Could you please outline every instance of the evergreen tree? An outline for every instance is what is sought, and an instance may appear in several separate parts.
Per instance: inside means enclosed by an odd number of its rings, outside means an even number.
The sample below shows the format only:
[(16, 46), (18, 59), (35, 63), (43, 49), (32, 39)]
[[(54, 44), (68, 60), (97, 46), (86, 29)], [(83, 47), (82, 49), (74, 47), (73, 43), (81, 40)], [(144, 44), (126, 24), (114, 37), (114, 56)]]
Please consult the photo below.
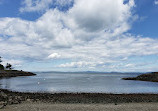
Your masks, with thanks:
[(6, 68), (7, 69), (11, 70), (12, 69), (13, 69), (11, 64), (7, 63)]
[(2, 58), (0, 55), (0, 64), (2, 62), (1, 58)]
[(0, 70), (4, 70), (4, 66), (1, 64), (2, 60), (1, 59), (3, 57), (0, 57), (0, 66)]

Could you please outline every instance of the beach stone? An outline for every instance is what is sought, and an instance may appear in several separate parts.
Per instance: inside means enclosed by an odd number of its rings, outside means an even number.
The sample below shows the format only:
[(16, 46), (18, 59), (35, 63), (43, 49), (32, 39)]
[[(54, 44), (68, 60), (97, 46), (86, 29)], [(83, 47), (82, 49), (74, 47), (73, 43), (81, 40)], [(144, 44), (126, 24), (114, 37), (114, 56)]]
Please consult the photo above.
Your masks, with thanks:
[(0, 103), (0, 109), (3, 109), (7, 104), (8, 103), (3, 101), (1, 102)]
[(0, 104), (1, 105), (5, 104), (7, 102), (1, 101)]
[(28, 99), (26, 100), (30, 102), (31, 100), (32, 99)]
[(7, 96), (4, 92), (0, 91), (0, 96), (4, 97), (8, 97)]

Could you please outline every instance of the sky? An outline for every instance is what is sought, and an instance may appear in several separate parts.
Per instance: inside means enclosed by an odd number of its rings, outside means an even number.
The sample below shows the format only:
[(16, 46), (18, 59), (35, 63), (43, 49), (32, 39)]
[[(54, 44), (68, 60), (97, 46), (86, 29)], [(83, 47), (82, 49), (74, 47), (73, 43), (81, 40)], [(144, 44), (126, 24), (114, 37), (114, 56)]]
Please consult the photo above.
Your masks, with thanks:
[(3, 63), (1, 64), (11, 63), (15, 69), (20, 69), (30, 71), (92, 71), (115, 72), (147, 72), (158, 71), (158, 4), (158, 0), (0, 0), (0, 56), (2, 56)]

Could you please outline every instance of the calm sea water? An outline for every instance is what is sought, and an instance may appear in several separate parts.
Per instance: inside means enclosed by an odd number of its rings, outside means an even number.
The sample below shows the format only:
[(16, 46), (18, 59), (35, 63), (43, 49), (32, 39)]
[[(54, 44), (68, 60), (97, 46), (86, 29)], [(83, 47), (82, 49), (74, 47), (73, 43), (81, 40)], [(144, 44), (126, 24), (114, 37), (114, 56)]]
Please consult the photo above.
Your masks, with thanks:
[(5, 79), (1, 79), (0, 82), (0, 88), (7, 89), (15, 91), (24, 92), (49, 92), (53, 93), (68, 92), (74, 92), (103, 93), (113, 93), (117, 94), (126, 93), (158, 93), (158, 83), (151, 82), (137, 81), (122, 80), (121, 78), (126, 77), (131, 77), (139, 75), (137, 74), (97, 74), (77, 73), (65, 73), (67, 74), (61, 73), (37, 73), (37, 76), (23, 77), (18, 77)]

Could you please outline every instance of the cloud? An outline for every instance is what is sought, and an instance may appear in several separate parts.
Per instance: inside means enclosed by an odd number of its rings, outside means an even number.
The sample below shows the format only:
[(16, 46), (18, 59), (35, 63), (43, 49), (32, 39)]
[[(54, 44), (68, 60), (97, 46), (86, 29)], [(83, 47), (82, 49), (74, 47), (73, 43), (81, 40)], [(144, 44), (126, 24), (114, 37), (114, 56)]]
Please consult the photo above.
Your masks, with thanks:
[(115, 28), (120, 26), (123, 22), (128, 20), (131, 15), (130, 10), (133, 5), (129, 4), (123, 4), (123, 0), (110, 0), (112, 1), (106, 0), (76, 0), (75, 3), (74, 7), (70, 9), (69, 13), (72, 18), (74, 18), (74, 20), (78, 26), (78, 27), (83, 29), (89, 32), (89, 31), (91, 32), (105, 30), (112, 30)]
[(49, 58), (47, 59), (53, 59), (60, 58), (62, 56), (57, 53), (53, 53), (47, 57)]
[[(57, 59), (63, 59), (66, 61), (56, 66), (57, 67), (87, 68), (99, 68), (120, 69), (120, 67), (134, 67), (133, 63), (125, 63), (130, 57), (135, 56), (139, 56), (158, 55), (158, 40), (146, 37), (136, 36), (126, 33), (130, 28), (136, 17), (133, 13), (133, 9), (135, 5), (133, 0), (131, 0), (126, 4), (121, 0), (74, 0), (73, 6), (65, 12), (60, 10), (56, 8), (49, 9), (49, 4), (55, 3), (50, 0), (34, 0), (36, 1), (28, 0), (24, 0), (24, 7), (21, 8), (21, 12), (43, 11), (44, 10), (46, 11), (42, 16), (35, 21), (29, 21), (18, 18), (0, 18), (0, 55), (9, 59), (15, 58), (18, 60), (27, 62), (34, 61), (45, 61)], [(57, 4), (65, 5), (66, 1), (64, 0), (59, 0)], [(125, 64), (120, 65), (121, 61)], [(72, 0), (68, 1), (72, 3)]]
[[(67, 67), (76, 68), (81, 68), (86, 67), (91, 68), (95, 68), (97, 64), (95, 62), (81, 61), (77, 61), (79, 62), (75, 62), (67, 63), (59, 65), (59, 67), (63, 67), (63, 68)], [(98, 63), (101, 64), (103, 64), (103, 62)]]
[(14, 60), (16, 59), (12, 60), (14, 59), (10, 60), (4, 59), (2, 63), (5, 67), (7, 63), (9, 63), (13, 66), (18, 67), (20, 67), (23, 62), (19, 60)]
[[(112, 64), (118, 64), (122, 62), (128, 61), (128, 57), (129, 58), (133, 56), (141, 56), (154, 55), (154, 54), (158, 55), (157, 47), (158, 49), (157, 41), (149, 38), (146, 38), (136, 37), (128, 35), (124, 35), (124, 37), (121, 37), (117, 39), (113, 40), (110, 38), (105, 40), (101, 39), (99, 40), (95, 40), (89, 44), (82, 46), (75, 46), (69, 50), (65, 51), (67, 52), (61, 51), (60, 50), (61, 55), (63, 55), (68, 58), (73, 58), (73, 62), (74, 60), (75, 62), (66, 63), (58, 66), (61, 67), (93, 67), (109, 67), (114, 65)], [(119, 65), (115, 65), (115, 67), (117, 66)]]
[(53, 8), (58, 8), (60, 9), (62, 7), (68, 6), (72, 4), (73, 0), (24, 0), (22, 3), (22, 7), (18, 10), (21, 12), (44, 12), (49, 9), (50, 9), (51, 6), (55, 7)]
[(21, 9), (20, 7), (20, 12), (29, 12), (42, 11), (46, 11), (44, 10), (48, 9), (52, 2), (52, 0), (24, 0), (22, 3), (23, 7)]
[(156, 0), (154, 2), (155, 5), (158, 5), (158, 1)]

